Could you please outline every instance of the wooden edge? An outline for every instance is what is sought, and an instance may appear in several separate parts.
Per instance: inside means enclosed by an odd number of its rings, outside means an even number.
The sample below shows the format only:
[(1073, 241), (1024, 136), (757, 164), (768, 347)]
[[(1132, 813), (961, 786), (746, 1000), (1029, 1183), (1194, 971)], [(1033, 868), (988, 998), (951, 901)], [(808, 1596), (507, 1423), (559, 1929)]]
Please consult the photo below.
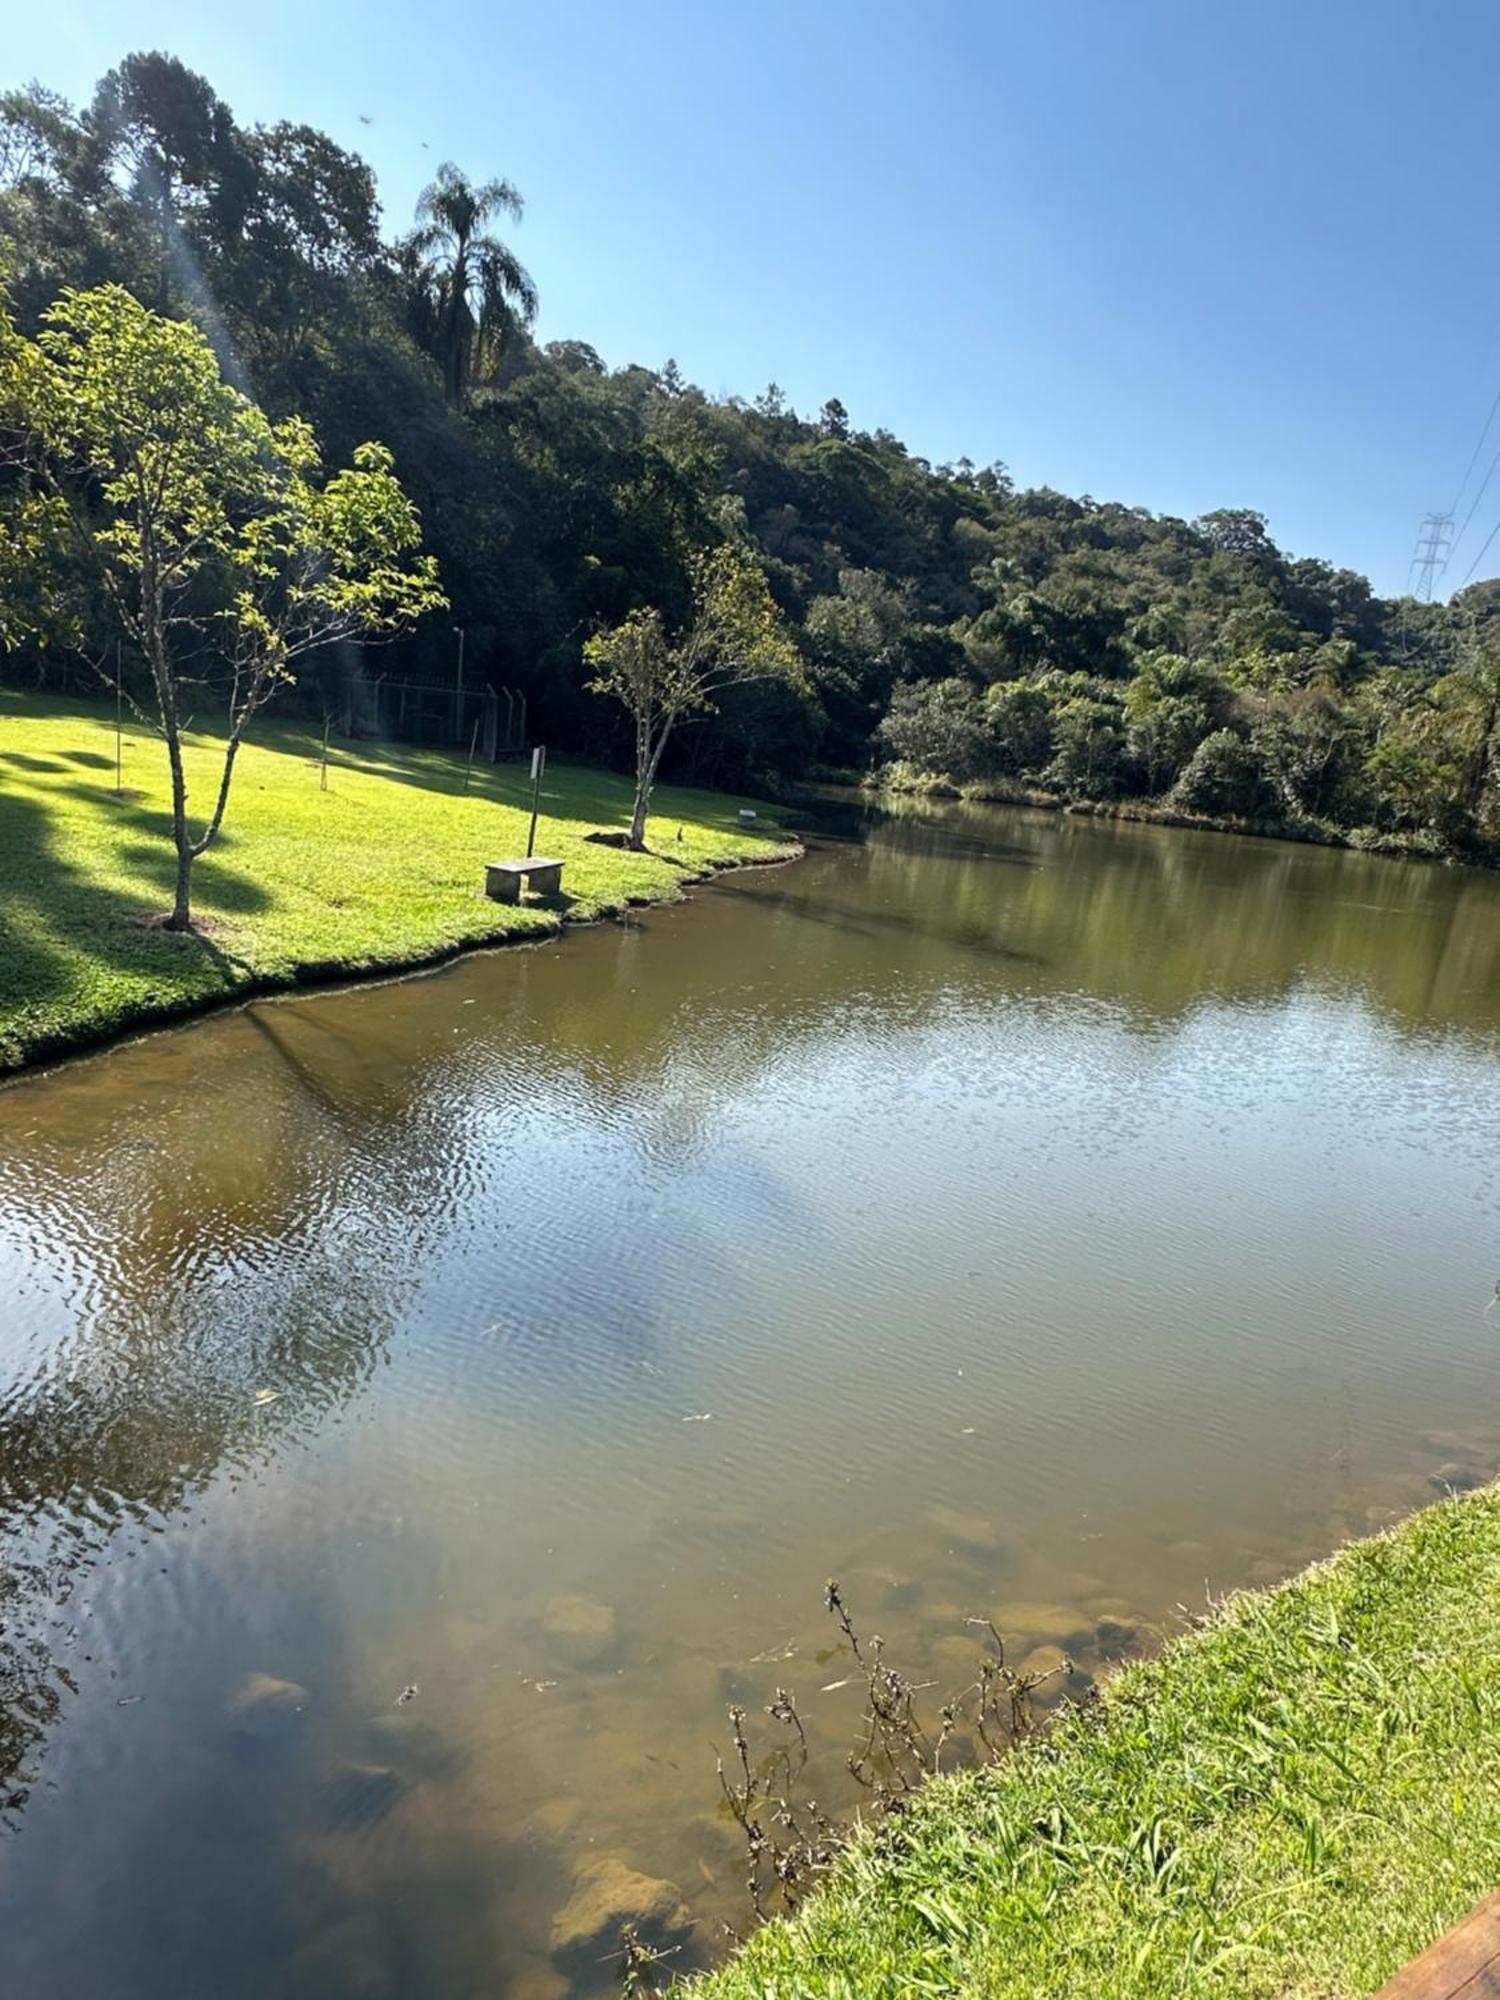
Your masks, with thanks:
[(1489, 1996), (1500, 1995), (1500, 1890), (1486, 1897), (1470, 1914), (1380, 1988), (1373, 2000), (1461, 2000), (1489, 2000)]

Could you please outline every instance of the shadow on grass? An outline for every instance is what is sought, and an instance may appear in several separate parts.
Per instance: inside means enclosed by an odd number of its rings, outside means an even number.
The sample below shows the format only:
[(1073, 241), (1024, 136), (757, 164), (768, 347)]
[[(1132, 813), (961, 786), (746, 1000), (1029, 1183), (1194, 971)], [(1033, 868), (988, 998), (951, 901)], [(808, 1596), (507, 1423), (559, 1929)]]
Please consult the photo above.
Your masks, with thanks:
[[(271, 898), (259, 884), (231, 870), (216, 858), (220, 847), (231, 844), (222, 834), (212, 849), (194, 863), (192, 877), (194, 903), (207, 902), (216, 909), (240, 916), (268, 908)], [(118, 848), (117, 855), (169, 905), (175, 892), (176, 858), (169, 836), (160, 845), (141, 843)]]
[(565, 917), (567, 912), (578, 905), (580, 898), (562, 889), (553, 893), (544, 895), (528, 895), (522, 907), (546, 911)]
[[(59, 851), (54, 822), (42, 802), (30, 795), (0, 793), (0, 1064), (85, 1042), (178, 999), (183, 1003), (246, 984), (247, 968), (209, 934), (171, 932), (140, 920), (170, 906), (176, 861), (169, 843), (128, 845), (122, 855), (141, 880), (121, 886), (100, 881), (89, 869), (90, 849), (74, 829), (71, 852)], [(238, 914), (266, 907), (266, 891), (211, 855), (194, 865), (195, 896), (201, 903)], [(107, 844), (108, 828), (100, 826), (101, 847)]]
[[(476, 764), (466, 792), (466, 759), (429, 751), (404, 752), (396, 745), (343, 743), (330, 748), (329, 776), (343, 772), (374, 777), (440, 795), (484, 801), (518, 811), (530, 810), (533, 791), (525, 764)], [(633, 787), (628, 776), (558, 760), (553, 764), (540, 798), (542, 820), (623, 829), (629, 824)], [(670, 822), (676, 815), (714, 833), (743, 834), (737, 798), (668, 783), (661, 787), (651, 818)], [(321, 753), (318, 741), (285, 729), (260, 735), (261, 747), (317, 759)], [(779, 822), (768, 818), (751, 831), (772, 835), (780, 831)]]
[[(363, 756), (354, 749), (330, 757), (330, 774), (344, 770), (444, 796), (486, 802), (519, 812), (529, 812), (532, 799), (530, 780), (521, 769), (502, 766), (477, 766), (466, 793), (463, 763), (429, 768), (379, 755)], [(577, 823), (623, 828), (628, 826), (631, 800), (623, 778), (611, 784), (608, 774), (596, 774), (560, 764), (553, 767), (555, 781), (542, 787), (539, 812), (543, 821)], [(554, 782), (567, 771), (566, 790)], [(724, 815), (724, 827), (734, 823), (733, 814)]]
[(0, 760), (27, 771), (37, 773), (56, 773), (65, 771), (66, 767), (62, 762), (17, 751), (0, 752)]

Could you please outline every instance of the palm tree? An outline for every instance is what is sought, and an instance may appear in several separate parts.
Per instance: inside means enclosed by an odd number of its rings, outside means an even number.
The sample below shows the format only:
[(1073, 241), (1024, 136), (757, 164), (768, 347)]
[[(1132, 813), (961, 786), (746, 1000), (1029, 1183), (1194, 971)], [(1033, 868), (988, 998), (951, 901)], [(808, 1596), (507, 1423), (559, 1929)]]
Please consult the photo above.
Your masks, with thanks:
[(420, 197), (417, 207), (418, 227), (401, 246), (410, 288), (412, 334), (439, 361), (449, 402), (459, 406), (473, 383), (492, 373), (512, 332), (533, 322), (539, 302), (533, 281), (511, 250), (484, 226), (501, 213), (520, 221), (523, 211), (522, 197), (508, 181), (495, 180), (476, 187), (460, 169), (448, 161)]

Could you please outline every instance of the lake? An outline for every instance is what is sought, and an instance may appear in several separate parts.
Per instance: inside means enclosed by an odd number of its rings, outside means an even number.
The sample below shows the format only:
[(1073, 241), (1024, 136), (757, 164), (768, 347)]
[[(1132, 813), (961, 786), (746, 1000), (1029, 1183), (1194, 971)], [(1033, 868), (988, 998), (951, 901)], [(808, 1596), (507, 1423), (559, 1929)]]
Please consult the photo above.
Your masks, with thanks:
[(746, 1921), (742, 1858), (714, 1776), (733, 1700), (760, 1741), (777, 1686), (796, 1692), (821, 1800), (845, 1807), (860, 1699), (821, 1593), (836, 1574), (857, 1625), (940, 1696), (972, 1676), (970, 1615), (993, 1615), (1016, 1659), (1055, 1641), (1088, 1673), (1155, 1642), (1213, 1594), (1274, 1577), (1500, 1463), (1500, 1205), (1500, 879), (1325, 850), (997, 808), (942, 806), (848, 817), (797, 865), (727, 877), (681, 906), (389, 985), (252, 1005), (0, 1090), (0, 1802), (0, 1925), (8, 1990), (35, 2000), (556, 1994), (611, 1989), (587, 1894), (630, 1870), (671, 1884), (696, 1921), (688, 1959)]

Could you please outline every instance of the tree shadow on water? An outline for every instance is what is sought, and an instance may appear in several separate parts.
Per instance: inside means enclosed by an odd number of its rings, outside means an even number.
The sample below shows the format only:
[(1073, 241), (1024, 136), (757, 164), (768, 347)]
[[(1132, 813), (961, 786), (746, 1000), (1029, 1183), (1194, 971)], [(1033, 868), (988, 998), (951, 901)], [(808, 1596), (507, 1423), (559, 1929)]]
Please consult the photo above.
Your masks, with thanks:
[(855, 907), (833, 903), (819, 896), (792, 892), (757, 890), (758, 897), (795, 918), (878, 943), (917, 937), (941, 941), (961, 951), (1018, 964), (1041, 964), (1038, 954), (1005, 944), (985, 934), (973, 920), (952, 920), (934, 913), (891, 912), (872, 907)]

